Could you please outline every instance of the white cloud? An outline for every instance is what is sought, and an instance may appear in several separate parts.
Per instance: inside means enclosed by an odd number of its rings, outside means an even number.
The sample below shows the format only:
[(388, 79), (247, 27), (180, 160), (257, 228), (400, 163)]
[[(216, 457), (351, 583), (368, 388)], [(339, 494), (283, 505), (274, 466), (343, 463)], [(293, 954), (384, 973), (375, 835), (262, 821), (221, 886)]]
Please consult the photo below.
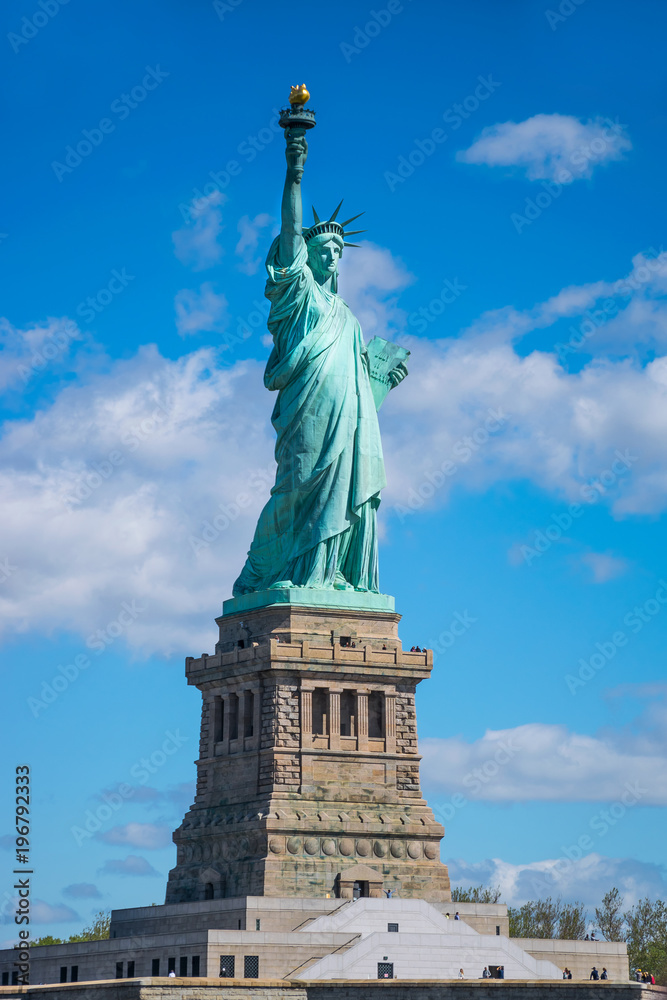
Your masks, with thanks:
[(243, 272), (249, 275), (255, 274), (261, 263), (261, 258), (256, 256), (258, 245), (264, 230), (274, 222), (273, 217), (266, 213), (259, 213), (253, 220), (246, 214), (239, 220), (238, 227), (240, 238), (235, 248), (235, 253), (240, 259), (237, 266)]
[(99, 874), (104, 875), (138, 877), (143, 877), (148, 876), (153, 877), (161, 875), (158, 871), (151, 866), (147, 860), (139, 856), (129, 855), (124, 859), (113, 859), (107, 860), (103, 866), (99, 869)]
[[(38, 924), (64, 922), (69, 922), (80, 919), (78, 914), (70, 907), (61, 903), (53, 905), (35, 897), (31, 902), (30, 915), (31, 923)], [(0, 909), (0, 924), (14, 924), (16, 911), (19, 901), (18, 895), (10, 896), (9, 892), (5, 892), (3, 897), (4, 901)], [(10, 943), (9, 947), (14, 946)]]
[[(667, 313), (664, 257), (650, 262), (638, 254), (629, 275), (616, 282), (598, 282), (578, 288), (568, 288), (530, 310), (502, 309), (485, 314), (458, 338), (435, 341), (406, 336), (400, 340), (411, 349), (410, 377), (391, 393), (381, 413), (389, 484), (384, 496), (384, 514), (395, 504), (400, 515), (445, 502), (454, 485), (481, 491), (496, 482), (527, 479), (562, 500), (610, 505), (615, 517), (663, 511), (667, 494)], [(601, 298), (618, 306), (616, 323), (625, 325), (624, 351), (616, 339), (610, 352), (604, 326), (578, 324), (577, 329), (592, 330), (586, 348), (596, 356), (576, 373), (566, 372), (553, 352), (535, 350), (522, 357), (519, 343), (530, 332), (549, 329), (563, 319), (588, 314), (599, 319), (595, 306)], [(651, 302), (655, 314), (662, 314), (665, 330), (658, 357), (642, 350), (642, 344), (632, 339), (628, 307), (637, 302)], [(492, 413), (504, 415), (501, 430), (488, 433), (484, 424)], [(627, 458), (626, 471), (615, 475), (609, 471), (621, 452)], [(450, 461), (456, 470), (445, 477), (440, 471)], [(562, 338), (560, 326), (550, 340)]]
[(76, 323), (66, 317), (58, 318), (49, 318), (45, 321), (33, 323), (22, 329), (15, 327), (5, 317), (0, 317), (0, 392), (12, 388), (24, 388), (45, 371), (61, 372), (72, 365), (72, 355), (84, 338)]
[(171, 828), (164, 824), (130, 822), (124, 825), (116, 826), (105, 832), (96, 834), (97, 839), (112, 845), (125, 845), (142, 849), (159, 849), (171, 845)]
[(31, 903), (31, 921), (37, 924), (46, 924), (64, 922), (71, 922), (80, 919), (79, 915), (71, 908), (64, 904), (50, 904), (42, 900), (36, 899)]
[(190, 209), (193, 222), (172, 233), (175, 256), (185, 265), (196, 271), (207, 269), (217, 263), (224, 252), (218, 240), (223, 227), (221, 207), (227, 199), (225, 195), (217, 190), (208, 196), (194, 201)]
[(595, 583), (603, 583), (616, 578), (624, 574), (628, 568), (628, 564), (627, 560), (617, 557), (610, 553), (587, 552), (581, 556), (581, 561), (590, 571)]
[(664, 899), (667, 892), (667, 881), (663, 866), (630, 858), (610, 858), (594, 852), (575, 860), (577, 851), (571, 850), (572, 860), (566, 856), (522, 864), (513, 864), (497, 858), (471, 863), (461, 859), (449, 859), (447, 862), (452, 883), (464, 887), (472, 885), (499, 886), (501, 890), (501, 902), (516, 906), (532, 899), (562, 896), (564, 901), (581, 901), (588, 908), (590, 922), (595, 923), (594, 914), (595, 906), (600, 907), (603, 895), (616, 885), (624, 898), (624, 910), (630, 907), (646, 896)]
[(94, 899), (102, 898), (102, 894), (96, 886), (90, 883), (78, 883), (67, 886), (63, 889), (63, 894), (71, 898)]
[(424, 784), (436, 793), (461, 794), (470, 799), (498, 802), (551, 801), (620, 803), (624, 810), (641, 806), (666, 806), (667, 801), (667, 698), (663, 688), (662, 699), (653, 698), (633, 727), (590, 735), (572, 732), (562, 725), (529, 723), (509, 729), (489, 730), (480, 738), (470, 743), (458, 737), (422, 739), (419, 750), (423, 754), (422, 775)]
[(179, 335), (183, 337), (203, 332), (223, 332), (227, 323), (227, 311), (228, 303), (224, 294), (216, 293), (211, 282), (203, 282), (198, 292), (190, 289), (179, 290), (175, 298), (176, 324)]
[(601, 117), (585, 123), (572, 116), (557, 114), (538, 114), (520, 123), (510, 121), (487, 127), (469, 148), (458, 153), (457, 158), (463, 162), (493, 166), (514, 166), (524, 169), (529, 180), (554, 180), (560, 183), (568, 183), (577, 178), (590, 177), (596, 166), (615, 160), (620, 160), (632, 146), (623, 125)]
[(406, 312), (397, 305), (397, 294), (416, 280), (400, 259), (393, 256), (391, 251), (365, 240), (358, 248), (346, 248), (341, 259), (339, 292), (348, 304), (359, 321), (367, 341), (376, 335), (393, 340), (405, 325)]
[[(273, 400), (262, 385), (262, 364), (246, 362), (221, 371), (212, 352), (202, 349), (173, 362), (163, 359), (154, 348), (146, 347), (132, 360), (117, 362), (106, 375), (93, 376), (88, 384), (66, 387), (51, 407), (45, 407), (30, 421), (8, 422), (0, 446), (0, 483), (7, 555), (14, 570), (4, 583), (0, 597), (0, 629), (5, 630), (64, 627), (78, 632), (89, 655), (97, 655), (84, 640), (117, 619), (125, 603), (135, 602), (140, 612), (122, 634), (131, 647), (183, 654), (195, 646), (205, 649), (213, 637), (210, 618), (242, 567), (257, 516), (272, 483), (272, 437), (268, 420)], [(213, 521), (218, 525), (209, 544), (201, 538)]]

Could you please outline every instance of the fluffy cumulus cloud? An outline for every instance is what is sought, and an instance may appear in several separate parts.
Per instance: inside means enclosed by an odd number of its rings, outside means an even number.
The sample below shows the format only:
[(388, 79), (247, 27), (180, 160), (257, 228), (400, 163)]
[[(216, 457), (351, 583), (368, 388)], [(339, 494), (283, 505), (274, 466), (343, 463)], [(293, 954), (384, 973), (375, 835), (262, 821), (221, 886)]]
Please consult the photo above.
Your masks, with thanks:
[(422, 774), (424, 785), (436, 795), (462, 795), (469, 799), (497, 802), (546, 801), (608, 803), (620, 814), (638, 807), (667, 805), (667, 685), (654, 692), (633, 727), (590, 735), (572, 732), (562, 725), (528, 723), (509, 729), (490, 731), (471, 743), (457, 737), (443, 739), (429, 738), (420, 741), (420, 751), (423, 755)]
[(63, 890), (63, 895), (77, 899), (98, 899), (102, 898), (102, 894), (96, 886), (90, 883), (77, 883), (66, 886)]
[(146, 859), (136, 855), (129, 855), (124, 859), (113, 859), (107, 860), (99, 870), (100, 875), (122, 876), (133, 877), (159, 877), (160, 873), (155, 870)]
[(226, 196), (215, 190), (212, 194), (194, 201), (190, 208), (191, 221), (172, 234), (175, 256), (185, 265), (196, 271), (204, 270), (216, 264), (222, 256), (223, 250), (218, 238), (223, 228), (221, 207), (226, 200)]
[(175, 297), (176, 327), (179, 335), (183, 337), (197, 334), (201, 332), (222, 332), (225, 328), (227, 321), (227, 300), (224, 294), (217, 293), (210, 282), (203, 282), (198, 291), (187, 289), (180, 290)]
[(107, 831), (97, 834), (97, 839), (112, 845), (124, 845), (141, 849), (159, 849), (171, 845), (171, 827), (164, 824), (130, 822), (124, 825), (114, 827)]
[(241, 567), (259, 508), (268, 494), (273, 468), (269, 416), (271, 402), (262, 386), (261, 365), (248, 362), (221, 371), (212, 352), (200, 350), (173, 362), (162, 358), (154, 348), (144, 348), (133, 360), (117, 363), (109, 373), (63, 391), (53, 405), (38, 412), (32, 421), (7, 423), (0, 447), (0, 489), (4, 510), (9, 572), (0, 599), (2, 627), (20, 631), (41, 619), (46, 628), (63, 625), (80, 633), (91, 655), (99, 655), (121, 634), (132, 646), (181, 654), (194, 643), (204, 649), (211, 636), (210, 617)]
[[(389, 485), (383, 510), (393, 510), (402, 518), (425, 507), (441, 504), (456, 485), (478, 490), (507, 479), (530, 480), (562, 501), (609, 505), (616, 517), (663, 511), (667, 492), (667, 270), (665, 253), (655, 257), (636, 256), (630, 273), (613, 281), (566, 289), (530, 310), (501, 309), (484, 315), (458, 338), (436, 341), (405, 336), (402, 341), (412, 349), (409, 378), (391, 395), (382, 412)], [(527, 334), (540, 330), (553, 347), (522, 353), (521, 344)], [(650, 305), (653, 319), (647, 327), (633, 323), (633, 310)], [(568, 371), (569, 358), (590, 351), (592, 359), (577, 371)]]
[(603, 895), (613, 886), (618, 887), (624, 899), (624, 908), (628, 908), (647, 895), (653, 898), (664, 898), (667, 893), (667, 874), (661, 866), (631, 858), (610, 858), (594, 852), (577, 860), (564, 856), (522, 864), (513, 864), (497, 858), (471, 863), (458, 859), (447, 859), (452, 884), (466, 887), (472, 885), (500, 886), (501, 901), (516, 906), (532, 899), (561, 896), (564, 901), (581, 901), (589, 910), (589, 917), (594, 917), (594, 908), (600, 906)]
[(604, 118), (583, 122), (572, 116), (557, 114), (538, 114), (519, 123), (510, 121), (487, 127), (469, 148), (458, 153), (457, 158), (462, 162), (492, 166), (516, 167), (522, 169), (530, 180), (554, 180), (560, 183), (569, 183), (578, 178), (590, 177), (597, 166), (622, 158), (632, 145), (623, 124)]
[(251, 275), (256, 273), (261, 263), (261, 259), (257, 254), (260, 239), (263, 235), (265, 230), (274, 222), (273, 217), (266, 213), (260, 213), (253, 219), (246, 215), (240, 219), (237, 227), (240, 237), (235, 249), (235, 253), (239, 259), (237, 266), (244, 273)]
[(359, 321), (367, 341), (376, 335), (393, 340), (405, 325), (406, 313), (398, 304), (398, 294), (416, 280), (399, 258), (394, 257), (387, 249), (366, 241), (357, 248), (346, 248), (341, 259), (339, 290)]
[[(97, 656), (118, 638), (147, 653), (183, 653), (209, 648), (212, 612), (231, 591), (274, 477), (274, 435), (268, 419), (275, 399), (262, 386), (263, 363), (247, 360), (223, 367), (222, 355), (203, 348), (171, 361), (150, 346), (68, 386), (29, 419), (5, 422), (0, 440), (0, 490), (6, 539), (0, 611), (0, 629), (5, 632), (63, 627), (81, 634), (84, 648)], [(387, 524), (446, 504), (452, 488), (480, 491), (511, 480), (529, 480), (553, 496), (554, 502), (607, 505), (615, 517), (658, 513), (665, 509), (667, 493), (667, 269), (663, 257), (640, 254), (620, 279), (563, 289), (546, 301), (522, 311), (509, 307), (485, 314), (457, 338), (430, 340), (403, 336), (412, 353), (409, 377), (382, 407), (381, 418), (388, 483), (380, 510)], [(394, 337), (406, 323), (397, 295), (413, 278), (389, 250), (367, 244), (344, 255), (341, 291), (362, 322), (366, 336)], [(600, 582), (621, 569), (612, 555), (592, 553), (585, 570)], [(521, 351), (525, 336), (538, 331), (550, 348)], [(572, 355), (580, 362), (578, 370), (567, 370)]]

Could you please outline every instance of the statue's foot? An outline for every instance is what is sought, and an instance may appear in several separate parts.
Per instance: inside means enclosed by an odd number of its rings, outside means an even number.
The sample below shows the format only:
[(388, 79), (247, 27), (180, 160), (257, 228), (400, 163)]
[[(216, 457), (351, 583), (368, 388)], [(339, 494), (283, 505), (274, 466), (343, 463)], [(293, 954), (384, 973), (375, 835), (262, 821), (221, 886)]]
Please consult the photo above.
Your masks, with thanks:
[(267, 588), (268, 590), (272, 590), (293, 588), (295, 586), (291, 580), (282, 580), (274, 583)]

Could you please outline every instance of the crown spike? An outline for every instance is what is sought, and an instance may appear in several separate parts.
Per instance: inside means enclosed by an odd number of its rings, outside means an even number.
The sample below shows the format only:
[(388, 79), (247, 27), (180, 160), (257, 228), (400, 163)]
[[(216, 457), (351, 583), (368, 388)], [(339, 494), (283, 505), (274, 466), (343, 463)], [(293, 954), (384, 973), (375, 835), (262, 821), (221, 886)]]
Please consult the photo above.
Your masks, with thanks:
[(312, 208), (314, 220), (314, 224), (318, 224), (320, 222), (320, 218), (319, 217), (313, 204)]
[(340, 224), (344, 227), (353, 221), (354, 221), (362, 215), (366, 213), (365, 212), (361, 212), (345, 221), (341, 223)]
[(346, 247), (353, 247), (357, 248), (360, 246), (357, 244), (346, 242), (344, 240), (343, 246)]
[(357, 235), (368, 231), (366, 230), (359, 230), (357, 231), (348, 231), (343, 233), (343, 236), (346, 236)]
[(340, 202), (334, 211), (332, 215), (328, 221), (331, 222), (335, 221), (338, 213), (343, 203), (344, 198), (343, 200), (342, 198)]

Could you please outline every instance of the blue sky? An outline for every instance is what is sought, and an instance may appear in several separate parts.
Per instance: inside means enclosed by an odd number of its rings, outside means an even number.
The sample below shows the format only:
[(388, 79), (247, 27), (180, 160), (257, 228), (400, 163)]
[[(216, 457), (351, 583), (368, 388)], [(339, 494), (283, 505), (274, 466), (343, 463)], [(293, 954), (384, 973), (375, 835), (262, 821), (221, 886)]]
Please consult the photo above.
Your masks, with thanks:
[[(344, 197), (348, 216), (365, 210), (362, 247), (345, 253), (339, 287), (367, 334), (397, 339), (411, 349), (410, 376), (382, 407), (381, 422), (389, 483), (382, 504), (381, 584), (402, 614), (402, 641), (436, 649), (434, 677), (417, 692), (425, 793), (448, 829), (442, 851), (456, 881), (500, 883), (507, 902), (557, 893), (593, 906), (613, 884), (627, 897), (665, 895), (666, 588), (667, 280), (663, 186), (667, 87), (662, 48), (667, 13), (660, 2), (492, 3), (303, 4), (297, 19), (263, 0), (115, 3), (112, 11), (72, 3), (9, 1), (2, 10), (3, 206), (0, 215), (2, 384), (0, 600), (4, 703), (2, 774), (4, 884), (11, 886), (13, 766), (32, 767), (35, 933), (73, 934), (99, 908), (160, 902), (175, 853), (169, 837), (192, 798), (200, 696), (184, 684), (183, 657), (213, 648), (216, 615), (240, 568), (272, 474), (271, 398), (261, 383), (267, 348), (262, 260), (277, 224), (285, 160), (273, 110), (285, 103), (290, 83), (307, 82), (318, 117), (304, 179), (304, 203), (328, 212)], [(215, 538), (205, 527), (222, 512)]]

